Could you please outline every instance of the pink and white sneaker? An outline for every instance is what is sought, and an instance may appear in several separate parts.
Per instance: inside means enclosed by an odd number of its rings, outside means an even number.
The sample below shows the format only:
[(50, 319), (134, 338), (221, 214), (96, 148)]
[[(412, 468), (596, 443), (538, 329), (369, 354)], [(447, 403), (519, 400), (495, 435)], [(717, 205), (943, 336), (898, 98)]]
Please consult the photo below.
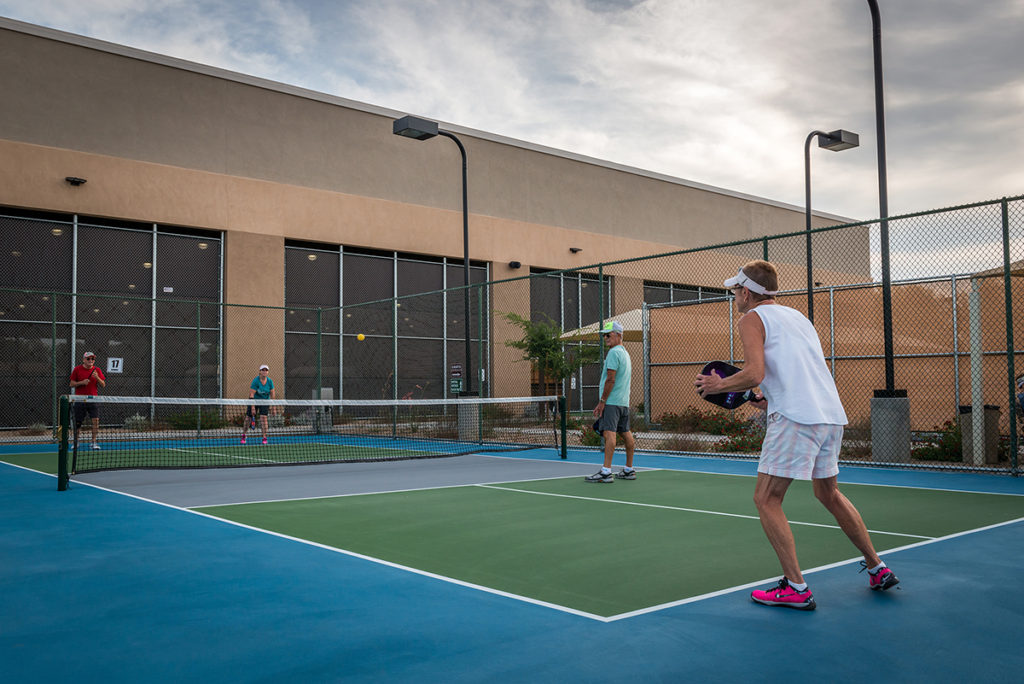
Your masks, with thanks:
[[(886, 566), (874, 573), (869, 570), (869, 586), (871, 590), (887, 590), (897, 585), (900, 581), (895, 574)], [(868, 569), (866, 562), (861, 561), (862, 568), (860, 572)]]
[(812, 594), (809, 588), (802, 592), (798, 592), (790, 586), (788, 580), (784, 577), (779, 581), (778, 585), (765, 590), (756, 590), (751, 593), (751, 599), (756, 602), (771, 606), (782, 606), (802, 610), (813, 610), (817, 607)]
[(265, 437), (263, 438), (262, 439), (262, 445), (267, 445), (268, 443), (268, 441), (266, 437)]
[(241, 437), (240, 442), (241, 445), (245, 445), (246, 443), (246, 435), (243, 434)]

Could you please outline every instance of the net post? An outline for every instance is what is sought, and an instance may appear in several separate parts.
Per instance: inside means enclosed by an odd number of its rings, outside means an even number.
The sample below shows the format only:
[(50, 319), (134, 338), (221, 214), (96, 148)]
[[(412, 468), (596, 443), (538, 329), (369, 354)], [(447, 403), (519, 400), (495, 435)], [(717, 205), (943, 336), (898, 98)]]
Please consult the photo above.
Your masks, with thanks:
[(70, 405), (67, 395), (61, 395), (59, 401), (59, 423), (58, 430), (59, 436), (58, 461), (58, 491), (64, 491), (68, 489), (69, 478), (67, 456), (68, 458), (68, 432), (70, 425)]
[(567, 410), (567, 398), (563, 395), (558, 397), (558, 406), (560, 418), (561, 445), (560, 450), (560, 455), (561, 459), (567, 459), (567, 418), (566, 414)]

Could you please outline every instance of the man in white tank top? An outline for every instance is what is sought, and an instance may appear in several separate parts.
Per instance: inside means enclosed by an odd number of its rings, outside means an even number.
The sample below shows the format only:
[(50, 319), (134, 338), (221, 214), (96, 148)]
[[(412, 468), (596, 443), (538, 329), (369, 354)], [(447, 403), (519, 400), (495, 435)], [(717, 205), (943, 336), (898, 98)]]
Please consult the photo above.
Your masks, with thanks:
[(738, 327), (744, 351), (743, 370), (727, 378), (698, 375), (695, 383), (701, 396), (761, 387), (763, 399), (750, 403), (768, 413), (767, 428), (760, 457), (754, 498), (762, 526), (782, 566), (784, 577), (772, 588), (751, 592), (751, 599), (762, 604), (813, 610), (816, 604), (800, 570), (792, 532), (781, 505), (792, 479), (812, 480), (815, 494), (864, 557), (863, 569), (869, 569), (869, 587), (874, 590), (887, 590), (900, 582), (877, 554), (859, 512), (839, 490), (837, 480), (839, 451), (847, 418), (823, 354), (817, 333), (810, 321), (797, 310), (777, 304), (778, 276), (775, 267), (767, 261), (751, 261), (723, 284), (733, 292), (741, 316)]

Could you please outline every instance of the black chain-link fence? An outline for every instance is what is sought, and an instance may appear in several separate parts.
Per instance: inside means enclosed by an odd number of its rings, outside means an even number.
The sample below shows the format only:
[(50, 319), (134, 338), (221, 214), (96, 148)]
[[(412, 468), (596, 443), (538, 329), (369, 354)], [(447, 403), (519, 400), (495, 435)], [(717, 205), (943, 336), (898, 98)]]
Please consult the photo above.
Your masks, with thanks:
[[(733, 303), (721, 283), (749, 259), (769, 259), (780, 269), (781, 302), (811, 315), (849, 417), (842, 458), (849, 462), (1016, 472), (1020, 445), (1015, 378), (1024, 373), (1024, 330), (1019, 315), (1024, 287), (1024, 197), (890, 218), (891, 312), (885, 312), (882, 282), (878, 221), (798, 232), (563, 271), (534, 271), (520, 278), (488, 283), (487, 265), (473, 264), (468, 292), (461, 261), (296, 244), (285, 244), (285, 307), (241, 306), (220, 301), (222, 253), (218, 234), (153, 227), (147, 233), (126, 226), (0, 217), (6, 245), (0, 259), (0, 362), (9, 381), (9, 398), (0, 414), (0, 434), (46, 433), (56, 423), (57, 397), (66, 391), (68, 374), (85, 349), (120, 362), (120, 371), (106, 389), (106, 394), (198, 397), (245, 396), (258, 364), (278, 357), (283, 367), (272, 369), (280, 397), (374, 399), (453, 397), (468, 389), (483, 396), (567, 395), (574, 426), (572, 442), (597, 446), (584, 425), (598, 395), (599, 364), (585, 367), (562, 381), (544, 383), (522, 353), (505, 345), (523, 335), (502, 314), (555, 320), (567, 345), (599, 344), (597, 325), (611, 318), (625, 325), (624, 344), (633, 361), (631, 401), (639, 449), (753, 457), (762, 434), (756, 409), (723, 412), (699, 400), (692, 386), (697, 370), (710, 359), (743, 362)], [(883, 333), (887, 314), (892, 323), (891, 355)], [(894, 369), (894, 387), (886, 387), (886, 365)], [(808, 298), (808, 256), (813, 294)]]

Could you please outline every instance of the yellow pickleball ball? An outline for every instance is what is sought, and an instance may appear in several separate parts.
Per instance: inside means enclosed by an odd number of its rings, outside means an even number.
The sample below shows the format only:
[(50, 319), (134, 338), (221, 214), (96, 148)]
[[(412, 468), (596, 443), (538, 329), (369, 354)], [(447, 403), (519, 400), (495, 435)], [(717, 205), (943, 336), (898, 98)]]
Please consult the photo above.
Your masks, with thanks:
[(358, 341), (362, 341), (365, 340), (365, 335), (361, 333), (357, 335), (357, 339)]

